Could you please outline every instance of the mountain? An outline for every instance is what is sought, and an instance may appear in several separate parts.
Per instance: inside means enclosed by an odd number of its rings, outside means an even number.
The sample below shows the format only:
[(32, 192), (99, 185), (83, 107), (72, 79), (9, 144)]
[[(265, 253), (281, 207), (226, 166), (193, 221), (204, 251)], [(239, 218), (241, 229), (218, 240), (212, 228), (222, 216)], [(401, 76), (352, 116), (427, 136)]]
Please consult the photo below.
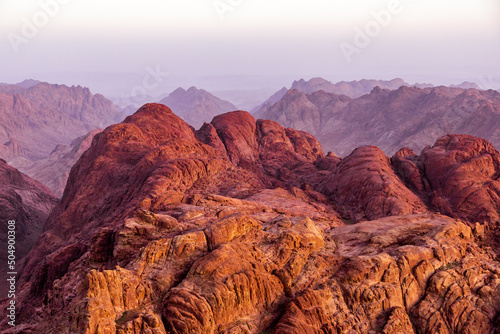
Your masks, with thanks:
[[(4, 160), (0, 159), (0, 218), (2, 229), (0, 237), (0, 260), (2, 261), (4, 269), (0, 275), (0, 292), (5, 298), (8, 287), (6, 283), (7, 276), (7, 272), (15, 272), (21, 269), (22, 261), (42, 232), (43, 225), (49, 213), (57, 202), (56, 198), (47, 187), (23, 174), (14, 168), (8, 165)], [(8, 226), (13, 226), (13, 237), (15, 249), (13, 254), (8, 253)], [(7, 265), (8, 255), (14, 255), (16, 264), (14, 270), (7, 270)], [(7, 224), (10, 221), (16, 221), (11, 225)]]
[(179, 88), (174, 91), (165, 98), (160, 101), (160, 103), (170, 106), (174, 112), (180, 116), (184, 120), (193, 127), (198, 128), (202, 126), (204, 122), (208, 122), (215, 116), (230, 111), (239, 109), (229, 102), (220, 99), (205, 90), (194, 87), (190, 87), (187, 91), (182, 88)]
[[(370, 93), (373, 88), (378, 87), (394, 90), (402, 86), (410, 86), (401, 79), (394, 79), (390, 81), (376, 80), (368, 80), (364, 79), (360, 81), (354, 81), (348, 82), (342, 81), (335, 84), (322, 78), (313, 78), (307, 81), (303, 79), (293, 82), (290, 89), (294, 89), (304, 93), (312, 93), (321, 90), (331, 93), (353, 97), (358, 97)], [(289, 89), (284, 87), (273, 94), (263, 103), (251, 109), (251, 113), (257, 115), (260, 110), (277, 102), (284, 97)], [(421, 84), (422, 88), (426, 88), (427, 84)]]
[(49, 157), (44, 159), (33, 162), (23, 158), (15, 159), (9, 162), (12, 166), (17, 168), (21, 171), (34, 179), (39, 181), (45, 185), (58, 197), (62, 197), (71, 168), (79, 158), (90, 146), (94, 136), (102, 131), (102, 129), (96, 129), (83, 136), (77, 138), (69, 145), (58, 144)]
[(279, 101), (288, 91), (287, 87), (283, 87), (283, 88), (276, 92), (272, 95), (265, 101), (261, 104), (255, 107), (251, 110), (252, 115), (253, 114), (257, 112), (265, 106), (268, 106), (273, 104)]
[(466, 89), (475, 89), (479, 90), (481, 89), (476, 83), (472, 82), (464, 81), (464, 82), (458, 85), (451, 85), (450, 87)]
[(369, 80), (363, 79), (359, 81), (349, 81), (351, 82), (342, 81), (335, 84), (322, 78), (313, 78), (307, 81), (303, 79), (296, 81), (294, 81), (290, 89), (294, 89), (304, 93), (311, 93), (322, 90), (328, 93), (334, 93), (340, 95), (345, 95), (354, 98), (370, 93), (377, 86), (383, 89), (395, 90), (402, 86), (409, 86), (409, 84), (399, 78), (388, 81), (380, 80)]
[(43, 82), (37, 80), (31, 79), (27, 79), (21, 82), (16, 84), (18, 86), (25, 89), (32, 87), (41, 83)]
[(264, 106), (255, 117), (277, 121), (284, 126), (306, 131), (316, 136), (325, 148), (345, 157), (355, 148), (364, 145), (376, 145), (388, 154), (394, 154), (400, 147), (407, 146), (418, 152), (431, 143), (447, 133), (461, 133), (484, 137), (500, 148), (500, 94), (494, 90), (484, 91), (445, 87), (428, 88), (424, 89), (403, 86), (393, 91), (375, 88), (370, 94), (354, 99), (341, 95), (319, 91), (309, 94), (302, 93), (296, 90), (290, 90), (277, 104)]
[[(497, 224), (500, 214), (500, 154), (487, 140), (465, 135), (446, 135), (418, 155), (405, 147), (389, 159), (377, 146), (361, 146), (344, 159), (331, 154), (325, 155), (317, 139), (307, 133), (283, 127), (272, 121), (256, 119), (241, 110), (216, 116), (196, 131), (164, 105), (148, 103), (120, 124), (112, 125), (97, 135), (71, 171), (63, 197), (50, 214), (43, 233), (27, 257), (18, 282), (17, 323), (22, 332), (121, 333), (333, 333), (341, 332), (424, 333), (452, 332), (489, 333), (498, 328), (500, 280), (495, 279), (500, 269)], [(4, 317), (1, 329), (9, 328)]]
[[(75, 137), (84, 135), (97, 128), (101, 128), (120, 120), (124, 114), (119, 113), (111, 102), (99, 94), (93, 95), (88, 88), (77, 86), (54, 85), (46, 83), (36, 84), (32, 82), (26, 84), (0, 86), (0, 143), (4, 144), (14, 140), (25, 150), (27, 159), (34, 160), (46, 158), (57, 144), (69, 144)], [(5, 151), (5, 148), (0, 148), (0, 152)]]

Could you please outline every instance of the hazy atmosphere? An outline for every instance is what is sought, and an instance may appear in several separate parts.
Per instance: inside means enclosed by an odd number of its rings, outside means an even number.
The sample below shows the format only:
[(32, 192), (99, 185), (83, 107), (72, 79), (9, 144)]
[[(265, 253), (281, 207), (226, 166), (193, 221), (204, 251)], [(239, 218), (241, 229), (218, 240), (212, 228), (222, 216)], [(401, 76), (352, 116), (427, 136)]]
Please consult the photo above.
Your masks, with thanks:
[(0, 0), (0, 315), (0, 333), (161, 334), (289, 334), (346, 333), (425, 334), (500, 333), (500, 47), (500, 0), (140, 0)]
[(333, 82), (365, 78), (386, 79), (400, 77), (409, 82), (430, 82), (434, 84), (456, 84), (466, 80), (475, 82), (485, 88), (500, 88), (500, 73), (498, 62), (500, 54), (500, 3), (496, 0), (458, 1), (445, 0), (357, 1), (288, 1), (240, 0), (142, 1), (48, 0), (28, 1), (2, 0), (0, 4), (0, 49), (2, 82), (14, 83), (29, 78), (56, 83), (87, 85), (95, 92), (111, 95), (127, 95), (153, 73), (147, 89), (152, 96), (169, 92), (179, 86), (195, 85), (210, 90), (267, 88), (271, 91), (289, 85), (292, 80), (320, 76)]

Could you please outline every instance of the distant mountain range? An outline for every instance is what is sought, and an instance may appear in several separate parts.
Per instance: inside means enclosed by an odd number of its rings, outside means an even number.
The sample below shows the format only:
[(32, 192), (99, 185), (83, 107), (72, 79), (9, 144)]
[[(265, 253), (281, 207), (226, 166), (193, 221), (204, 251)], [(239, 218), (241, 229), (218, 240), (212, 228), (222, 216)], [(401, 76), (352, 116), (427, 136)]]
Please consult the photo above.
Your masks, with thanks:
[(198, 128), (202, 126), (204, 122), (210, 122), (214, 116), (227, 112), (239, 109), (231, 103), (227, 101), (220, 99), (212, 94), (202, 89), (198, 89), (195, 87), (191, 87), (187, 90), (180, 88), (177, 89), (159, 102), (166, 105), (167, 105), (180, 117), (193, 127)]
[[(332, 93), (340, 95), (345, 95), (352, 98), (356, 98), (369, 93), (376, 87), (379, 87), (383, 89), (395, 90), (403, 86), (409, 86), (421, 88), (431, 88), (435, 86), (431, 84), (410, 84), (399, 78), (387, 81), (383, 80), (364, 79), (357, 81), (341, 81), (337, 83), (333, 83), (322, 78), (316, 77), (307, 81), (303, 79), (297, 80), (292, 83), (291, 88), (303, 93), (311, 93), (322, 90), (328, 93)], [(251, 109), (251, 113), (255, 114), (265, 106), (268, 106), (277, 102), (286, 94), (289, 89), (283, 87), (261, 104)], [(464, 82), (458, 85), (453, 85), (449, 87), (469, 89), (469, 88), (480, 89), (480, 87), (474, 83), (470, 82)]]
[[(259, 118), (275, 120), (284, 126), (310, 132), (320, 139), (325, 149), (341, 155), (349, 154), (353, 149), (363, 144), (374, 143), (390, 155), (400, 146), (409, 146), (417, 151), (444, 134), (450, 132), (462, 132), (485, 137), (496, 145), (500, 144), (495, 128), (496, 124), (497, 97), (494, 93), (477, 91), (475, 84), (466, 82), (456, 86), (435, 88), (429, 84), (418, 84), (412, 87), (400, 78), (388, 81), (366, 80), (332, 83), (320, 77), (306, 81), (302, 79), (292, 82), (292, 91), (284, 87), (272, 95), (260, 106), (251, 111)], [(89, 146), (94, 135), (107, 125), (115, 123), (134, 110), (133, 106), (118, 110), (109, 100), (98, 94), (94, 95), (86, 88), (75, 86), (54, 85), (30, 79), (17, 84), (0, 84), (0, 156), (21, 171), (47, 185), (54, 194), (61, 197), (72, 165)], [(186, 90), (178, 88), (161, 100), (189, 124), (197, 129), (220, 114), (238, 109), (235, 105), (204, 90), (192, 87)], [(227, 95), (244, 97), (243, 92), (227, 91)], [(466, 94), (464, 88), (473, 90)]]
[(28, 80), (16, 85), (0, 85), (0, 153), (4, 158), (11, 159), (20, 154), (24, 155), (31, 160), (36, 160), (46, 158), (58, 144), (70, 144), (76, 137), (84, 135), (97, 128), (102, 128), (119, 121), (124, 117), (123, 113), (117, 111), (113, 103), (100, 94), (93, 95), (88, 88), (77, 86), (69, 86), (44, 83), (40, 83), (34, 80)]
[(466, 89), (450, 87), (422, 88), (403, 86), (396, 90), (374, 88), (371, 93), (357, 98), (331, 93), (321, 90), (310, 93), (301, 92), (296, 89), (289, 90), (278, 102), (265, 105), (255, 114), (257, 118), (273, 120), (284, 126), (309, 132), (317, 137), (325, 149), (344, 156), (359, 146), (370, 144), (379, 146), (385, 153), (390, 155), (396, 152), (400, 147), (407, 146), (416, 151), (420, 151), (441, 136), (448, 133), (457, 133), (475, 135), (491, 141), (493, 145), (500, 146), (500, 93), (493, 90), (483, 91), (475, 89)]
[(313, 78), (308, 81), (303, 79), (293, 82), (291, 89), (295, 89), (304, 93), (312, 93), (319, 90), (322, 90), (329, 93), (342, 94), (353, 98), (361, 96), (370, 92), (373, 88), (378, 87), (392, 90), (397, 89), (402, 86), (408, 86), (410, 85), (403, 80), (398, 78), (389, 81), (379, 80), (368, 80), (364, 79), (359, 81), (353, 81), (349, 82), (343, 81), (337, 83), (333, 83), (322, 78)]

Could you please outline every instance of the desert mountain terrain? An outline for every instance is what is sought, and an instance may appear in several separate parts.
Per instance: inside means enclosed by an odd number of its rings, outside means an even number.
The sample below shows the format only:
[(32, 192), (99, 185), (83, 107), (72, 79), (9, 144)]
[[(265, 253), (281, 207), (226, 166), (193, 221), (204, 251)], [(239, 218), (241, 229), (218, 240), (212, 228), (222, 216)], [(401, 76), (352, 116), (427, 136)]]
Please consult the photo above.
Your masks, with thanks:
[(37, 160), (47, 158), (55, 147), (60, 144), (68, 145), (77, 137), (82, 136), (95, 129), (102, 128), (122, 120), (124, 115), (116, 110), (115, 106), (100, 94), (93, 95), (88, 88), (77, 86), (69, 86), (26, 81), (17, 85), (0, 85), (0, 145), (0, 157), (6, 160), (10, 160), (20, 155), (32, 160)]
[(498, 326), (500, 271), (496, 233), (500, 210), (500, 153), (486, 140), (466, 135), (445, 135), (419, 154), (403, 147), (389, 159), (377, 146), (360, 146), (346, 158), (324, 153), (318, 140), (306, 132), (285, 128), (273, 121), (256, 119), (244, 110), (219, 115), (196, 131), (162, 104), (146, 104), (133, 115), (95, 135), (90, 147), (72, 168), (62, 200), (53, 209), (36, 244), (27, 257), (18, 284), (19, 316), (17, 330), (26, 333), (331, 333), (492, 333)]
[(500, 94), (493, 90), (483, 91), (475, 89), (467, 89), (446, 87), (422, 88), (403, 86), (395, 90), (388, 90), (377, 87), (368, 94), (354, 99), (347, 96), (330, 93), (320, 90), (309, 94), (291, 89), (277, 103), (265, 105), (255, 114), (256, 118), (268, 119), (276, 121), (283, 126), (305, 131), (317, 137), (326, 151), (332, 151), (341, 156), (345, 156), (361, 145), (375, 145), (391, 156), (402, 147), (409, 147), (419, 153), (424, 147), (431, 144), (441, 136), (451, 133), (469, 134), (487, 139), (495, 146), (500, 147)]
[(403, 80), (398, 78), (389, 81), (379, 80), (372, 80), (364, 79), (357, 81), (349, 81), (351, 82), (342, 81), (337, 83), (333, 83), (322, 78), (317, 77), (306, 81), (307, 80), (302, 79), (294, 81), (290, 89), (294, 89), (307, 94), (322, 90), (328, 93), (334, 93), (338, 95), (346, 95), (353, 98), (356, 98), (369, 93), (376, 87), (379, 87), (383, 89), (395, 90), (403, 86), (411, 86)]
[(32, 161), (21, 157), (9, 161), (9, 165), (13, 166), (32, 178), (39, 181), (45, 185), (59, 198), (61, 198), (72, 167), (83, 153), (90, 147), (93, 137), (103, 129), (96, 129), (83, 136), (79, 137), (72, 141), (70, 145), (59, 144), (54, 148), (49, 157), (40, 160)]

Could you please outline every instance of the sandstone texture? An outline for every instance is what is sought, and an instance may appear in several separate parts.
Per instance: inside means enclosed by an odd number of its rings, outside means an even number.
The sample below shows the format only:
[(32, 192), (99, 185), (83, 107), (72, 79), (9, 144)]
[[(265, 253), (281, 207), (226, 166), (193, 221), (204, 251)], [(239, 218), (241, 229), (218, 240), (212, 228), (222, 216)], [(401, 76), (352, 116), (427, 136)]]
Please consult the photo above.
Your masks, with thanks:
[(346, 158), (324, 153), (317, 139), (305, 132), (284, 128), (274, 121), (257, 120), (245, 111), (235, 111), (217, 116), (196, 131), (162, 104), (146, 104), (133, 115), (95, 135), (91, 145), (72, 169), (61, 200), (49, 215), (42, 234), (24, 262), (18, 285), (18, 326), (11, 328), (4, 321), (0, 325), (4, 333), (397, 333), (489, 333), (497, 331), (500, 306), (500, 264), (496, 236), (498, 214), (496, 186), (500, 154), (486, 140), (464, 135), (447, 135), (418, 155), (406, 147), (390, 158), (375, 146), (360, 147)]

